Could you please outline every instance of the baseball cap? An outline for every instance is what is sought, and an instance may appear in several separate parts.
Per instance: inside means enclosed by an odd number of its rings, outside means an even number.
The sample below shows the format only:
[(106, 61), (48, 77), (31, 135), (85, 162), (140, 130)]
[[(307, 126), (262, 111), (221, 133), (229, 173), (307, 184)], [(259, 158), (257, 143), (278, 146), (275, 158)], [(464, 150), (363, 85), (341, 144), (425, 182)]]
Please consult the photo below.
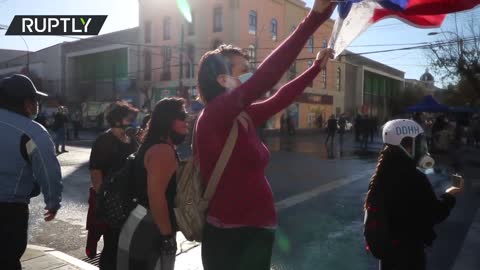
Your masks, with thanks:
[(24, 75), (20, 74), (15, 74), (8, 77), (6, 77), (0, 80), (0, 91), (4, 94), (11, 97), (23, 98), (41, 96), (45, 97), (49, 95), (46, 94), (37, 90), (31, 79)]

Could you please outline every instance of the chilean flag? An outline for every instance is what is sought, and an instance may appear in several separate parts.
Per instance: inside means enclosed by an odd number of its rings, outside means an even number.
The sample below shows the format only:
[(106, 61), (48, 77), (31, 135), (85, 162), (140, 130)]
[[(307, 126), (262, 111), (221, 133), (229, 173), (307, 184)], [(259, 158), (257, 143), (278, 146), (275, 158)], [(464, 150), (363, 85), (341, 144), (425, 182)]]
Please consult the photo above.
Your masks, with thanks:
[(471, 9), (480, 4), (480, 0), (344, 0), (338, 4), (339, 17), (335, 24), (330, 41), (329, 47), (335, 50), (335, 57), (345, 50), (353, 41), (371, 25), (385, 18), (397, 18), (413, 26), (423, 28), (437, 28), (441, 26), (447, 14)]

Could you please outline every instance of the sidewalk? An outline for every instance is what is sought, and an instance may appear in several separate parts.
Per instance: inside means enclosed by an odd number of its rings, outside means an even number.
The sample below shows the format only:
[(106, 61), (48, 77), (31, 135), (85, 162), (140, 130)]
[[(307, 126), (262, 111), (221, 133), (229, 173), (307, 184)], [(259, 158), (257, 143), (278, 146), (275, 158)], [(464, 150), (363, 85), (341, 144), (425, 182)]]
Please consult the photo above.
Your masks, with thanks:
[(78, 269), (89, 270), (98, 270), (98, 268), (61, 252), (51, 249), (32, 245), (28, 245), (27, 249), (22, 258), (21, 257), (22, 269), (25, 270), (74, 270)]

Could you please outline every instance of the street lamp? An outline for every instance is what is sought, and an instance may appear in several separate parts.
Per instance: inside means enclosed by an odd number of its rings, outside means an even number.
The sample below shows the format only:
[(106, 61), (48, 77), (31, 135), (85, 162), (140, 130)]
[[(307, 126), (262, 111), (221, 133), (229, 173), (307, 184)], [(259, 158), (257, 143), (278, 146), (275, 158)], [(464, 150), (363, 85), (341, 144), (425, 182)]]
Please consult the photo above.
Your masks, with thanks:
[[(26, 63), (27, 75), (30, 75), (29, 64), (30, 60), (29, 62), (29, 47), (26, 41), (23, 37), (23, 36), (20, 35), (19, 37), (22, 39), (27, 49), (26, 59)], [(4, 25), (0, 25), (0, 30), (8, 30), (8, 26)]]

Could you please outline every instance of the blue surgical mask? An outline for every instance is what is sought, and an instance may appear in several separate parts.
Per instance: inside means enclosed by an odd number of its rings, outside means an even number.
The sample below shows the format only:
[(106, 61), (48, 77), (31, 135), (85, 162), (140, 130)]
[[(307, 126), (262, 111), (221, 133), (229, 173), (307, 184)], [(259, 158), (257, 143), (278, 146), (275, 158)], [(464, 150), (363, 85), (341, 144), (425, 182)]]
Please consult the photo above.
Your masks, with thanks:
[(238, 78), (242, 84), (249, 80), (253, 75), (253, 73), (249, 72), (247, 73), (245, 73), (239, 76)]

